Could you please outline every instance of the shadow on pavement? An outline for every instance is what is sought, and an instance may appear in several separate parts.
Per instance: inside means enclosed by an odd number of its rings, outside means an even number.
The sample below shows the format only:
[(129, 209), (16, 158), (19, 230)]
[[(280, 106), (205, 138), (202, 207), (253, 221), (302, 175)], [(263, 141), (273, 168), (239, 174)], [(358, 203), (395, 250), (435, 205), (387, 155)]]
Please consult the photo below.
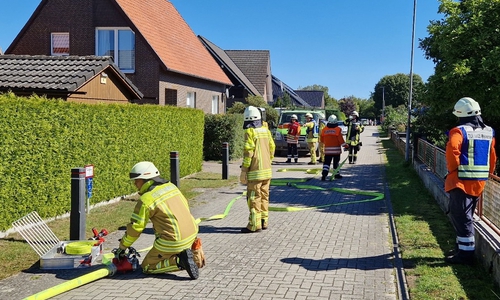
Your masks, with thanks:
[(364, 270), (374, 270), (386, 268), (393, 269), (392, 255), (390, 254), (366, 257), (346, 258), (327, 258), (318, 260), (298, 257), (283, 258), (281, 261), (289, 264), (296, 264), (310, 271), (322, 271), (342, 269), (346, 268)]

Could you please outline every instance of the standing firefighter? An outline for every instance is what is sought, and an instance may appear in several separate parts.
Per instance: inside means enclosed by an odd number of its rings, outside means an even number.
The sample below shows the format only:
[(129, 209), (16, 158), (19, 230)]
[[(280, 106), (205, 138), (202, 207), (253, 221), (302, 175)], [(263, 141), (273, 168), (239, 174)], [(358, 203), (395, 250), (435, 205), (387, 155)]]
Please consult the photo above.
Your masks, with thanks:
[(315, 165), (317, 161), (316, 154), (317, 145), (319, 132), (318, 125), (314, 119), (312, 114), (310, 113), (306, 113), (305, 117), (307, 122), (303, 125), (307, 128), (306, 131), (306, 140), (308, 144), (309, 149), (311, 158), (311, 161), (307, 164), (311, 165)]
[(127, 248), (131, 246), (139, 237), (145, 228), (149, 220), (152, 222), (156, 238), (152, 248), (145, 257), (142, 263), (143, 272), (149, 274), (157, 274), (182, 270), (186, 270), (192, 279), (197, 279), (199, 274), (198, 266), (193, 258), (192, 245), (197, 239), (198, 227), (191, 213), (186, 199), (175, 185), (160, 177), (160, 173), (152, 162), (143, 161), (135, 164), (129, 174), (139, 192), (140, 198), (136, 205), (126, 232), (120, 242), (119, 247), (114, 254), (118, 261), (122, 259)]
[(319, 126), (318, 124), (319, 130), (319, 138), (318, 143), (319, 153), (319, 157), (318, 161), (320, 162), (324, 162), (325, 156), (325, 146), (323, 141), (321, 135), (322, 130), (326, 127), (327, 121), (326, 119), (325, 121), (325, 116), (323, 113), (319, 113)]
[(360, 135), (364, 130), (364, 126), (360, 123), (359, 119), (359, 115), (357, 111), (353, 111), (349, 117), (349, 119), (344, 121), (344, 125), (346, 125), (347, 129), (346, 142), (348, 146), (348, 158), (349, 164), (355, 164), (357, 160), (357, 154), (360, 149), (361, 144), (360, 139)]
[(297, 115), (293, 114), (291, 117), (291, 121), (288, 127), (288, 132), (286, 137), (287, 143), (287, 159), (286, 163), (291, 163), (292, 155), (296, 164), (298, 161), (298, 145), (299, 139), (301, 132), (301, 127), (299, 121), (298, 123)]
[[(339, 126), (338, 128), (337, 116), (332, 115), (328, 118), (328, 122), (325, 128), (321, 132), (320, 136), (323, 141), (325, 148), (325, 159), (324, 161), (321, 180), (325, 181), (330, 169), (330, 165), (333, 159), (333, 169), (335, 170), (338, 168), (342, 151), (342, 146), (345, 142)], [(338, 171), (333, 177), (340, 180), (342, 177)]]
[(275, 146), (272, 136), (269, 130), (262, 126), (261, 114), (256, 107), (250, 106), (244, 110), (244, 122), (245, 138), (243, 162), (241, 169), (240, 182), (247, 185), (247, 201), (250, 213), (247, 226), (240, 231), (243, 233), (250, 233), (259, 231), (268, 227), (269, 204), (269, 192), (272, 173), (271, 163), (274, 156)]
[(269, 129), (269, 126), (267, 122), (266, 111), (266, 109), (262, 107), (260, 107), (258, 108), (261, 114), (262, 126)]
[(495, 134), (493, 129), (482, 122), (480, 105), (470, 97), (462, 98), (455, 104), (453, 114), (459, 118), (459, 125), (451, 129), (446, 147), (446, 159), (448, 173), (445, 180), (445, 191), (449, 193), (449, 215), (456, 232), (456, 248), (454, 253), (446, 257), (445, 262), (453, 264), (472, 264), (474, 260), (475, 243), (473, 214), (478, 200), (491, 173), (493, 173), (496, 163), (495, 140)]

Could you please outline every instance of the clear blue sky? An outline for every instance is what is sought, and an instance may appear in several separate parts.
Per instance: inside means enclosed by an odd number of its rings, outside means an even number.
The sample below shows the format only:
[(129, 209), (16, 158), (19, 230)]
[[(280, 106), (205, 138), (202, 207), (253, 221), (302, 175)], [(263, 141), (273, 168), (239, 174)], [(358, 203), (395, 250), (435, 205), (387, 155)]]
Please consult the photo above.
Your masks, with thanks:
[[(277, 0), (170, 0), (196, 34), (204, 36), (224, 50), (269, 50), (271, 55), (271, 67), (272, 73), (294, 89), (316, 84), (328, 87), (330, 95), (338, 99), (351, 95), (361, 98), (368, 98), (376, 83), (384, 76), (399, 73), (410, 74), (413, 9), (413, 1), (409, 0), (325, 0), (303, 1)], [(0, 46), (4, 52), (22, 28), (41, 0), (0, 0), (2, 15), (0, 19)], [(423, 51), (418, 48), (418, 39), (428, 36), (427, 28), (430, 20), (437, 20), (443, 17), (437, 13), (439, 0), (419, 0), (417, 6), (413, 73), (421, 76), (425, 82), (434, 71), (434, 64), (423, 57)]]

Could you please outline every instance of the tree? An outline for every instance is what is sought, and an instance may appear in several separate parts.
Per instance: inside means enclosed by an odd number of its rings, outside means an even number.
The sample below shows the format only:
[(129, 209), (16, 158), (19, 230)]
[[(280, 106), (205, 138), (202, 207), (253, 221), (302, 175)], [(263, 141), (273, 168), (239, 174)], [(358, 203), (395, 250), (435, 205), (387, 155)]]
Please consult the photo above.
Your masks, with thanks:
[[(385, 102), (385, 107), (389, 106), (396, 107), (403, 105), (408, 105), (410, 85), (410, 76), (402, 73), (396, 73), (398, 74), (384, 76), (375, 86), (372, 96), (374, 103), (374, 107), (380, 116), (382, 114), (382, 110)], [(417, 106), (421, 98), (425, 91), (425, 86), (420, 76), (416, 74), (413, 74), (413, 84), (412, 107)]]
[(405, 105), (401, 105), (395, 108), (391, 106), (386, 107), (386, 112), (385, 119), (383, 125), (382, 125), (385, 130), (392, 128), (393, 128), (399, 132), (403, 132), (406, 130), (407, 118), (407, 109)]
[(359, 109), (358, 113), (359, 113), (361, 118), (365, 118), (373, 120), (378, 116), (378, 114), (375, 108), (375, 102), (371, 99), (363, 99), (357, 98), (353, 101), (355, 101), (355, 103)]
[(340, 110), (347, 116), (351, 115), (352, 112), (356, 110), (356, 111), (359, 110), (354, 101), (355, 97), (354, 96), (350, 96), (350, 97), (340, 99), (339, 102)]
[(313, 90), (318, 91), (320, 90), (324, 92), (324, 94), (325, 108), (330, 109), (337, 109), (339, 108), (339, 104), (337, 100), (329, 95), (328, 90), (329, 92), (329, 88), (325, 86), (315, 84), (310, 86), (302, 87), (299, 86), (298, 90)]
[(266, 118), (267, 122), (272, 122), (276, 125), (279, 117), (278, 112), (274, 108), (267, 104), (263, 97), (259, 96), (249, 96), (245, 99), (247, 104), (240, 102), (235, 102), (232, 107), (228, 108), (227, 111), (228, 114), (243, 114), (246, 107), (249, 106), (261, 107), (266, 109)]
[(453, 126), (456, 119), (451, 116), (452, 109), (457, 100), (465, 96), (472, 97), (480, 103), (483, 117), (489, 125), (498, 128), (500, 124), (500, 69), (500, 35), (498, 31), (498, 25), (500, 21), (500, 0), (472, 0), (462, 1), (440, 0), (439, 12), (446, 16), (440, 21), (431, 21), (428, 27), (429, 36), (420, 41), (419, 47), (424, 50), (426, 58), (431, 59), (436, 65), (434, 74), (428, 79), (428, 93), (423, 101), (430, 107), (436, 116), (446, 114), (446, 122), (442, 122), (439, 126), (444, 130)]
[(282, 97), (278, 97), (276, 101), (273, 103), (273, 107), (279, 107), (290, 108), (293, 106), (292, 103), (291, 98), (287, 91), (284, 91)]

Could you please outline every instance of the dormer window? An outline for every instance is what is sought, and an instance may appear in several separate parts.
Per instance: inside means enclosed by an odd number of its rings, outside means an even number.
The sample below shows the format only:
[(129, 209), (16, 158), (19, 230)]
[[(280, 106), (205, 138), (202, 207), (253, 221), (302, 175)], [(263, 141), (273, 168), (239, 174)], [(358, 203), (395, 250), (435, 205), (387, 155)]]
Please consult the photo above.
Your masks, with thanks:
[(69, 33), (67, 32), (59, 32), (57, 33), (51, 33), (51, 55), (56, 56), (66, 56), (70, 54), (69, 47), (70, 46), (69, 41)]
[(135, 33), (128, 28), (118, 28), (100, 27), (96, 29), (96, 56), (111, 56), (122, 72), (127, 73), (133, 73), (135, 70)]

